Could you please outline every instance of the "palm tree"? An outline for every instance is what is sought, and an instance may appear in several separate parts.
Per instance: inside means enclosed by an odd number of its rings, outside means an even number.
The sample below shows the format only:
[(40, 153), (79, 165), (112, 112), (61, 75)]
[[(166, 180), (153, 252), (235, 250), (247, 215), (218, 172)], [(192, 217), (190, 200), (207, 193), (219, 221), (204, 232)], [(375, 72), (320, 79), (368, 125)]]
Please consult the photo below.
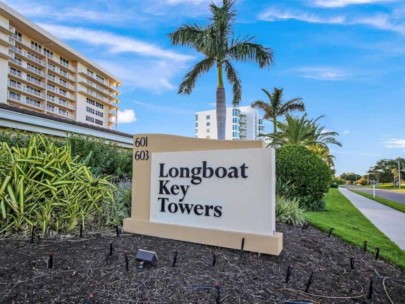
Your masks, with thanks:
[(274, 88), (273, 93), (269, 93), (266, 89), (262, 88), (262, 91), (267, 95), (269, 102), (267, 103), (261, 100), (258, 100), (252, 103), (251, 107), (260, 109), (264, 111), (263, 119), (270, 120), (273, 122), (273, 134), (277, 134), (277, 117), (285, 115), (294, 110), (301, 111), (305, 111), (305, 107), (303, 102), (301, 98), (294, 98), (284, 103), (283, 103), (282, 99), (283, 93), (283, 89)]
[(191, 94), (197, 79), (203, 74), (207, 72), (214, 66), (217, 68), (217, 77), (218, 81), (216, 93), (216, 107), (218, 139), (225, 139), (226, 106), (223, 73), (224, 71), (229, 82), (232, 86), (233, 96), (233, 104), (238, 105), (241, 99), (241, 82), (238, 75), (230, 61), (254, 61), (262, 68), (273, 64), (273, 57), (272, 50), (261, 45), (252, 42), (253, 37), (246, 37), (242, 39), (234, 39), (232, 26), (235, 20), (236, 13), (232, 8), (234, 4), (234, 0), (223, 0), (223, 6), (219, 7), (212, 3), (210, 5), (210, 10), (212, 14), (211, 23), (205, 27), (201, 27), (197, 25), (184, 25), (179, 28), (169, 35), (172, 44), (187, 46), (193, 48), (204, 55), (204, 59), (196, 64), (185, 76), (179, 87), (178, 94)]
[(327, 131), (324, 126), (321, 126), (317, 123), (319, 119), (323, 118), (323, 116), (319, 116), (318, 118), (309, 120), (306, 113), (301, 118), (296, 118), (287, 113), (285, 122), (277, 122), (277, 126), (280, 131), (275, 134), (267, 135), (273, 138), (273, 144), (280, 144), (278, 145), (289, 144), (302, 145), (308, 147), (315, 145), (326, 146), (329, 144), (334, 144), (342, 147), (342, 144), (334, 138), (340, 134), (333, 131)]

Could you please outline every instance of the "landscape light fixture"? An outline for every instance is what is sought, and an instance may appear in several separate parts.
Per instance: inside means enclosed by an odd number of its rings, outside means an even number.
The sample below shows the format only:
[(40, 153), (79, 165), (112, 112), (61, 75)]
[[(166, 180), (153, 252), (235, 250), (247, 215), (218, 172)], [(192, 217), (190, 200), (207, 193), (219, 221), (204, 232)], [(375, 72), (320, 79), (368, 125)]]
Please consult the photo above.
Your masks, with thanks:
[(137, 262), (139, 263), (138, 268), (142, 269), (144, 266), (145, 265), (149, 264), (150, 265), (155, 266), (157, 263), (158, 258), (156, 252), (147, 250), (139, 249), (135, 257)]

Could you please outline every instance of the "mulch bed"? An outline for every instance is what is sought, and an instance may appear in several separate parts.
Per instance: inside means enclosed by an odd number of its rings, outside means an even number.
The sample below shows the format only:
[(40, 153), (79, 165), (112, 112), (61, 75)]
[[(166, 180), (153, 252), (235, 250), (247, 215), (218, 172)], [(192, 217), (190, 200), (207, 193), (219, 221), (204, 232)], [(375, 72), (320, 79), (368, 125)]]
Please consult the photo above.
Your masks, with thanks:
[[(245, 252), (242, 259), (240, 251), (137, 235), (122, 235), (118, 237), (112, 232), (86, 233), (82, 239), (77, 236), (36, 240), (33, 245), (27, 240), (6, 239), (0, 240), (0, 303), (215, 303), (219, 300), (223, 303), (283, 303), (288, 300), (306, 299), (315, 303), (390, 303), (387, 292), (393, 303), (405, 303), (405, 273), (386, 262), (377, 259), (372, 255), (310, 227), (306, 230), (286, 225), (278, 225), (278, 231), (284, 232), (284, 250), (280, 256), (259, 255)], [(139, 248), (156, 251), (158, 258), (157, 266), (146, 265), (140, 270), (134, 257)], [(372, 301), (367, 300), (371, 277), (373, 281)], [(53, 268), (48, 270), (49, 252), (53, 253)], [(288, 266), (292, 266), (289, 282), (285, 283)], [(125, 267), (125, 251), (128, 251), (129, 271)], [(176, 264), (173, 268), (174, 251), (178, 252)], [(113, 255), (109, 255), (111, 242), (113, 242)], [(213, 267), (213, 255), (215, 251), (216, 261)], [(354, 269), (349, 264), (353, 257)], [(312, 272), (312, 283), (307, 286)]]

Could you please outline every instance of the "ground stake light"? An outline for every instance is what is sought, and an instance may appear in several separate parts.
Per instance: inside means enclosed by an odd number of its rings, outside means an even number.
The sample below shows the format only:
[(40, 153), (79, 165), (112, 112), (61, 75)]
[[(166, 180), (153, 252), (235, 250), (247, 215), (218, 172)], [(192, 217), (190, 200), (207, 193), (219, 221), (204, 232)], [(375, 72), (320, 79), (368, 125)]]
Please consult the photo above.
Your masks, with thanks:
[(367, 241), (364, 241), (363, 248), (364, 252), (367, 252)]
[(242, 238), (241, 245), (240, 255), (240, 259), (242, 260), (244, 256), (244, 248), (245, 238)]
[(288, 266), (287, 272), (286, 275), (285, 283), (288, 283), (291, 275), (292, 273), (292, 266)]
[(334, 229), (335, 228), (330, 228), (330, 229), (328, 237), (331, 237), (332, 233)]
[(375, 259), (378, 260), (379, 256), (380, 248), (378, 247), (376, 247), (376, 252)]
[(367, 298), (367, 300), (371, 300), (373, 295), (373, 278), (370, 278), (369, 288)]
[(221, 298), (220, 290), (220, 286), (219, 282), (215, 282), (217, 283), (214, 283), (214, 287), (216, 290), (216, 297), (215, 301), (217, 301), (214, 303), (219, 304), (220, 304), (220, 296)]
[(109, 251), (109, 256), (112, 256), (113, 254), (113, 242), (110, 242)]
[(350, 259), (350, 266), (353, 271), (354, 268), (354, 259), (352, 256)]
[(178, 252), (176, 250), (174, 253), (172, 267), (175, 267), (176, 265)]
[(312, 271), (309, 279), (306, 286), (305, 292), (307, 293), (309, 289), (313, 279), (314, 273), (313, 271)]
[(127, 252), (126, 250), (124, 254), (125, 262), (125, 268), (128, 273), (129, 270), (129, 262), (127, 254)]
[(81, 223), (80, 226), (79, 237), (82, 238), (83, 236), (83, 226)]
[(213, 259), (212, 262), (212, 267), (215, 267), (216, 263), (216, 254), (214, 251), (212, 254)]
[(53, 267), (53, 252), (51, 251), (47, 254), (49, 255), (48, 260), (48, 269), (52, 269)]
[(31, 237), (30, 243), (33, 244), (34, 242), (34, 226), (32, 226)]

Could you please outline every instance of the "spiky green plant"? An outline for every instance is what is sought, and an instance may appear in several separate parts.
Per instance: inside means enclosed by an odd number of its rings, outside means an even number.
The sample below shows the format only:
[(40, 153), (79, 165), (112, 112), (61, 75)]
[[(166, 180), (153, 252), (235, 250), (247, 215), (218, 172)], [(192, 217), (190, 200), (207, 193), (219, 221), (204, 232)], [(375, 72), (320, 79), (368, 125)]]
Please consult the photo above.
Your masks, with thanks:
[(300, 208), (298, 199), (288, 199), (282, 196), (276, 196), (276, 221), (280, 223), (284, 223), (294, 225), (299, 225), (303, 223), (305, 219), (304, 218), (304, 209)]
[(80, 223), (84, 226), (86, 224), (100, 224), (101, 207), (104, 202), (113, 200), (114, 186), (108, 182), (107, 178), (98, 178), (93, 176), (88, 167), (83, 164), (77, 158), (72, 158), (69, 144), (58, 147), (43, 135), (34, 135), (26, 148), (10, 147), (6, 142), (0, 143), (0, 233), (26, 230), (33, 226), (37, 226), (44, 235), (50, 231), (64, 232), (71, 231)]

